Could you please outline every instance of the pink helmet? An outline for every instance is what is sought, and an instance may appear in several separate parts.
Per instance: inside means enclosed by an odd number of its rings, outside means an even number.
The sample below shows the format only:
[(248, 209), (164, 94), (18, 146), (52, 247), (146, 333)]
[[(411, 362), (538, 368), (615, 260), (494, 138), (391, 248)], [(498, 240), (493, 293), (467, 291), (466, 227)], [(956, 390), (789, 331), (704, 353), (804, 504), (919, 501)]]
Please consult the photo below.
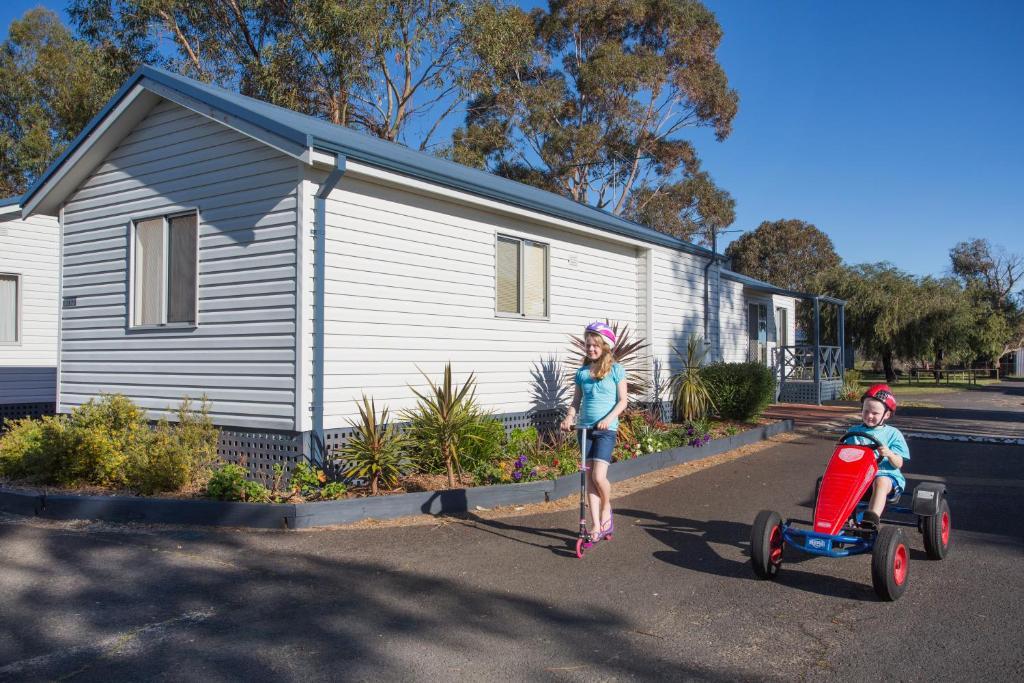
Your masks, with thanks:
[(612, 328), (607, 324), (599, 321), (596, 321), (589, 324), (585, 329), (585, 334), (590, 333), (598, 334), (604, 337), (610, 345), (614, 345), (616, 341), (616, 335)]

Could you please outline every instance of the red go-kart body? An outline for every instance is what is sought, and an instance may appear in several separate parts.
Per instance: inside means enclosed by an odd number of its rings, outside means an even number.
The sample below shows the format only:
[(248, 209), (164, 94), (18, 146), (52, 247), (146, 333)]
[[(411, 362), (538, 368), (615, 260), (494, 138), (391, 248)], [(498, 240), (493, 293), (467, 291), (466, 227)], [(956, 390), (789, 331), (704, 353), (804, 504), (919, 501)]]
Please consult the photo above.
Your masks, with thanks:
[[(878, 473), (878, 454), (884, 445), (872, 436), (861, 432), (847, 432), (835, 447), (816, 492), (813, 520), (784, 519), (774, 510), (760, 510), (751, 529), (751, 560), (754, 571), (760, 578), (771, 579), (776, 577), (783, 563), (784, 550), (790, 548), (814, 555), (837, 558), (872, 552), (872, 583), (877, 594), (884, 600), (895, 600), (905, 591), (908, 582), (909, 550), (900, 526), (915, 527), (922, 533), (926, 555), (931, 559), (941, 560), (946, 556), (950, 543), (951, 518), (944, 484), (923, 481), (915, 487), (910, 508), (890, 504), (887, 509), (900, 514), (917, 516), (916, 522), (883, 519), (883, 525), (867, 527), (861, 523), (867, 504), (864, 500)], [(868, 440), (873, 445), (863, 446), (845, 442), (856, 437)]]
[(873, 482), (878, 469), (874, 450), (868, 446), (840, 444), (835, 448), (823, 477), (816, 502), (813, 520), (813, 531), (836, 536), (849, 519)]

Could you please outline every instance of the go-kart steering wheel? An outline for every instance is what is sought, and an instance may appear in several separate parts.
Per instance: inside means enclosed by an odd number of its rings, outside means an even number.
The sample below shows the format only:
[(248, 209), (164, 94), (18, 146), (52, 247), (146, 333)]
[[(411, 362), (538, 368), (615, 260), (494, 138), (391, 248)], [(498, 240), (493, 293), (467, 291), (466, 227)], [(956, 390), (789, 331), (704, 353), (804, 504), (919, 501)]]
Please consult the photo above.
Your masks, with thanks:
[(847, 438), (854, 437), (858, 437), (866, 439), (871, 442), (870, 446), (875, 452), (876, 460), (883, 460), (879, 450), (884, 447), (884, 444), (875, 437), (869, 434), (857, 431), (849, 431), (841, 437), (838, 442), (839, 444), (843, 444)]

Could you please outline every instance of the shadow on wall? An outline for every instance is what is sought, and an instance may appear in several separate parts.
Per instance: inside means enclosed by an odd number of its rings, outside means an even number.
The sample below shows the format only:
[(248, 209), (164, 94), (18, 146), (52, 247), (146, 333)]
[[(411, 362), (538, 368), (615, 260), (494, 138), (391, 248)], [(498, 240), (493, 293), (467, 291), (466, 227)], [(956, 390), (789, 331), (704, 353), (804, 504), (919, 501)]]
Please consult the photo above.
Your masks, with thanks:
[(530, 387), (531, 403), (531, 408), (530, 412), (535, 414), (550, 411), (554, 411), (561, 415), (567, 408), (572, 396), (571, 386), (564, 374), (567, 370), (566, 365), (553, 355), (534, 363), (531, 372), (532, 383)]

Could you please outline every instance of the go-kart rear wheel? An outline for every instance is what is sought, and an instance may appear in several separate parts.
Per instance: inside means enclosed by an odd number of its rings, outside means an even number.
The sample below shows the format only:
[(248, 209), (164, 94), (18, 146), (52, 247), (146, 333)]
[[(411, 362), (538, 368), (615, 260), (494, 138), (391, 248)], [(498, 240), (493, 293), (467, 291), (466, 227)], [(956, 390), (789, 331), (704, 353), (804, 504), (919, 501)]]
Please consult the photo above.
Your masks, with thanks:
[(909, 578), (909, 551), (901, 529), (894, 526), (882, 526), (877, 535), (872, 554), (872, 581), (875, 592), (882, 600), (893, 601), (899, 598), (906, 590)]
[(951, 540), (951, 517), (947, 500), (943, 496), (938, 506), (937, 514), (922, 518), (922, 528), (924, 544), (928, 558), (934, 560), (943, 560), (948, 553)]
[(764, 579), (771, 579), (775, 577), (781, 567), (784, 545), (781, 516), (777, 512), (766, 510), (761, 510), (755, 519), (751, 533), (751, 556), (753, 569), (757, 576)]

